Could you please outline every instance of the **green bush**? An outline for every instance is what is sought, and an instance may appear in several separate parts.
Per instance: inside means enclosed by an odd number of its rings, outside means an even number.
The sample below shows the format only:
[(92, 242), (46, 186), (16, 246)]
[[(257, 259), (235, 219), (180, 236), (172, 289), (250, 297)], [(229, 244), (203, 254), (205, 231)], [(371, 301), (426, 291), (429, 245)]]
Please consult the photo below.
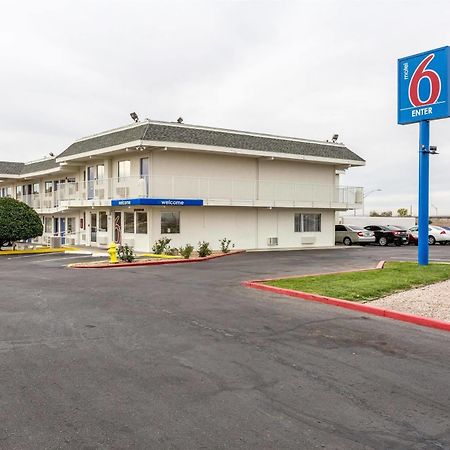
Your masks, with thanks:
[(166, 252), (169, 247), (169, 242), (170, 244), (171, 240), (172, 239), (165, 237), (158, 239), (154, 244), (152, 248), (153, 253), (157, 254), (161, 254)]
[[(223, 240), (219, 240), (219, 241), (221, 248), (222, 253), (226, 253), (230, 252), (230, 248), (231, 240), (226, 238), (221, 239)], [(232, 243), (231, 248), (234, 248), (234, 244), (233, 245)]]
[(198, 250), (197, 250), (199, 257), (205, 257), (211, 255), (212, 251), (209, 246), (209, 242), (208, 242), (203, 241), (198, 243)]
[(190, 244), (186, 244), (186, 246), (184, 247), (180, 247), (179, 252), (183, 258), (188, 259), (189, 259), (192, 254), (194, 247)]
[(125, 245), (119, 245), (117, 248), (117, 255), (120, 260), (124, 262), (133, 262), (135, 259), (133, 248), (129, 247), (126, 243)]
[(0, 249), (7, 244), (22, 240), (27, 240), (31, 238), (35, 238), (43, 234), (43, 226), (41, 220), (35, 210), (24, 203), (11, 198), (0, 198)]

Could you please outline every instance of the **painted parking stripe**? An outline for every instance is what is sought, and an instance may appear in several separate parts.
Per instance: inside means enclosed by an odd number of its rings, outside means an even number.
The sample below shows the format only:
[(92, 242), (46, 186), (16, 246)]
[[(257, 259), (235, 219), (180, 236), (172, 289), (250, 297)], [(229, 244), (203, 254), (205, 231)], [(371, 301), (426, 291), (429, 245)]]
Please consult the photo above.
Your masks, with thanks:
[(90, 255), (86, 256), (82, 256), (78, 255), (80, 256), (75, 256), (60, 258), (56, 258), (45, 260), (38, 261), (41, 262), (39, 263), (44, 262), (58, 261), (65, 260), (63, 261), (70, 259), (75, 259), (88, 258), (92, 258), (92, 256)]
[[(7, 257), (8, 260), (18, 259), (27, 258), (38, 257), (45, 256), (49, 256), (50, 253), (42, 253), (38, 254), (32, 254), (28, 255), (16, 256)], [(64, 256), (63, 252), (59, 254), (62, 256)]]

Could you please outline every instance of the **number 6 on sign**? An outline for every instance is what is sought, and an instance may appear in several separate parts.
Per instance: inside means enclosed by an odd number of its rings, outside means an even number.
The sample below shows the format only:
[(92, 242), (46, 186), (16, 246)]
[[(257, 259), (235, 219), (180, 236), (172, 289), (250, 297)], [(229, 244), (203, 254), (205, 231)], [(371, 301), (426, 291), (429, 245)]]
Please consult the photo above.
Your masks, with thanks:
[[(438, 73), (431, 69), (426, 69), (430, 63), (434, 58), (436, 56), (432, 53), (423, 59), (413, 74), (409, 87), (409, 97), (410, 101), (413, 106), (423, 106), (433, 104), (438, 100), (441, 89), (441, 82)], [(421, 100), (419, 90), (422, 79), (428, 79), (430, 84), (429, 95), (426, 100)]]
[(398, 124), (404, 124), (428, 120), (438, 119), (450, 116), (449, 103), (449, 47), (443, 47), (438, 49), (407, 57), (398, 60)]

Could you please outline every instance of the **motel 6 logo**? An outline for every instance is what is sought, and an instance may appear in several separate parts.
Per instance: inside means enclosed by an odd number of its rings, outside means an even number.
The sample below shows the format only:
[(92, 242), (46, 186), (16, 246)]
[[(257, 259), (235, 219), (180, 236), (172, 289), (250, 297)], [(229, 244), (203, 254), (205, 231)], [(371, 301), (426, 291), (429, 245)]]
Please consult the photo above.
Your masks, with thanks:
[(398, 61), (398, 123), (403, 124), (442, 118), (449, 116), (449, 46), (400, 59)]

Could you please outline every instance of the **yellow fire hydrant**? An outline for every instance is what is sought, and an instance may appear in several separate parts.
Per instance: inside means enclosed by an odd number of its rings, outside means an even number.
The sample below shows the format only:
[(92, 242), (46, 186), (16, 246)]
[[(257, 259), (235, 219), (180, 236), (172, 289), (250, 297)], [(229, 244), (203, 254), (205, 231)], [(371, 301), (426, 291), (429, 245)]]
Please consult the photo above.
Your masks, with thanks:
[(110, 257), (110, 261), (108, 261), (112, 264), (114, 264), (118, 263), (117, 252), (117, 245), (113, 242), (111, 242), (108, 248), (108, 253)]

